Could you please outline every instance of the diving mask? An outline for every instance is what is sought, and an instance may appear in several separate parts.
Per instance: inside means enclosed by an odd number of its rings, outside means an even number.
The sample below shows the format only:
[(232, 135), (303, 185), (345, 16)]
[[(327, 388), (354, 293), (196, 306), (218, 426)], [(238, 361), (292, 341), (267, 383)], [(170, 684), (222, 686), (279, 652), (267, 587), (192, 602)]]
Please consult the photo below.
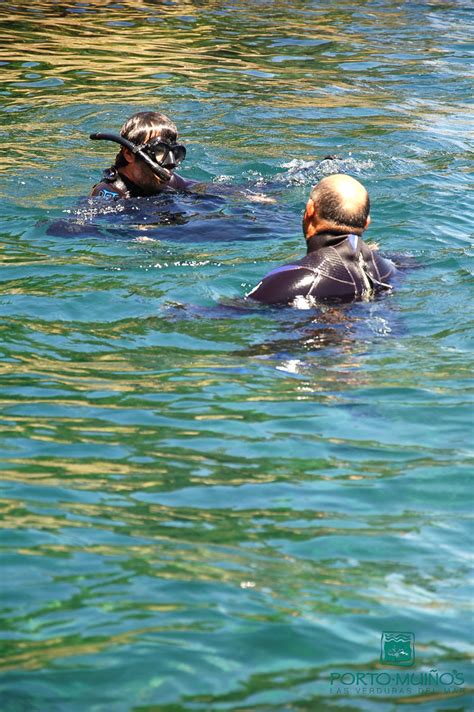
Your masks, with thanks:
[(186, 149), (184, 145), (169, 142), (159, 139), (153, 139), (145, 145), (140, 146), (141, 150), (153, 159), (159, 165), (166, 168), (172, 168), (182, 163), (186, 156)]
[(165, 181), (169, 181), (172, 176), (171, 169), (180, 164), (184, 159), (186, 155), (186, 150), (184, 146), (180, 144), (172, 144), (162, 140), (157, 139), (153, 139), (146, 144), (140, 145), (133, 144), (132, 142), (118, 134), (108, 132), (90, 133), (91, 140), (107, 140), (115, 142), (125, 147), (144, 161), (158, 177)]

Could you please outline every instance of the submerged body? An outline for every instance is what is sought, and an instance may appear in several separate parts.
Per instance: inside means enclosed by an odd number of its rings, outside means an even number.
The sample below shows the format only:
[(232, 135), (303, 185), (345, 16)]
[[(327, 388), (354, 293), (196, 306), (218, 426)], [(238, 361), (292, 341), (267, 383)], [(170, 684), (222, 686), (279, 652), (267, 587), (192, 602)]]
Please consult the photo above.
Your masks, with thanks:
[[(102, 180), (91, 189), (90, 197), (99, 197), (116, 200), (123, 198), (128, 198), (141, 197), (148, 194), (156, 194), (156, 192), (146, 193), (143, 188), (134, 182), (124, 174), (119, 172), (114, 166), (104, 171)], [(191, 181), (187, 181), (177, 174), (173, 174), (165, 186), (161, 188), (160, 192), (164, 192), (170, 190), (178, 190), (187, 191), (194, 183)]]
[(366, 298), (377, 292), (391, 289), (390, 281), (397, 271), (394, 265), (365, 243), (359, 235), (333, 232), (323, 232), (315, 235), (308, 240), (308, 252), (305, 257), (292, 263), (281, 266), (268, 273), (261, 281), (246, 297), (268, 304), (291, 303), (298, 297), (311, 298), (316, 300), (329, 299), (349, 300)]

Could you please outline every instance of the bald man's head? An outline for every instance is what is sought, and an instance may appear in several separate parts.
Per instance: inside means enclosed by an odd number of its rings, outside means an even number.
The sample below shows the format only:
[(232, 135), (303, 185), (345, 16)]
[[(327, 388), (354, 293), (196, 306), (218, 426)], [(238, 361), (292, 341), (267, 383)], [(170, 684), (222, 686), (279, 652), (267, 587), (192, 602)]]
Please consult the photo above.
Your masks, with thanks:
[(312, 189), (305, 212), (304, 225), (305, 235), (307, 239), (314, 234), (328, 230), (337, 230), (343, 232), (354, 232), (360, 234), (367, 228), (370, 221), (369, 213), (370, 209), (370, 203), (367, 191), (358, 181), (345, 174), (335, 174), (324, 178)]

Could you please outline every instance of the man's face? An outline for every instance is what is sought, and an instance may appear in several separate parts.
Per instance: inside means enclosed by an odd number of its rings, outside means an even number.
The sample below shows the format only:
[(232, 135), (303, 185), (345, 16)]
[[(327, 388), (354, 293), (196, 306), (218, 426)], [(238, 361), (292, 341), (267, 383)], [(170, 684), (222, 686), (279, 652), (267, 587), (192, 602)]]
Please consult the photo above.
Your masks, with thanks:
[(131, 179), (145, 192), (151, 194), (158, 192), (164, 189), (168, 182), (156, 175), (150, 167), (138, 156), (134, 156), (135, 160), (134, 167), (134, 177)]
[[(149, 165), (137, 155), (127, 151), (125, 152), (128, 164), (124, 172), (134, 183), (142, 189), (144, 193), (151, 195), (161, 191), (165, 188), (169, 181), (157, 176)], [(159, 133), (150, 135), (147, 142), (163, 140)], [(173, 168), (166, 166), (168, 171), (173, 172)]]

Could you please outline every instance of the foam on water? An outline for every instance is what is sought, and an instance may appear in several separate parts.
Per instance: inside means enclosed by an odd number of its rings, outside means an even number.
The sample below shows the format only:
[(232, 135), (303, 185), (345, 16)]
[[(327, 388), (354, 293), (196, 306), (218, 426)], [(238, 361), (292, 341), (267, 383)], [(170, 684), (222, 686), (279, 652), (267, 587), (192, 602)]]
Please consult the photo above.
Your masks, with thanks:
[(340, 158), (336, 156), (319, 161), (307, 161), (299, 159), (293, 159), (281, 166), (288, 170), (284, 173), (276, 176), (275, 180), (280, 181), (288, 185), (294, 184), (299, 185), (306, 185), (309, 183), (315, 183), (323, 177), (337, 173), (346, 173), (354, 175), (362, 176), (375, 167), (374, 161), (370, 159), (356, 159), (351, 156), (344, 158)]

